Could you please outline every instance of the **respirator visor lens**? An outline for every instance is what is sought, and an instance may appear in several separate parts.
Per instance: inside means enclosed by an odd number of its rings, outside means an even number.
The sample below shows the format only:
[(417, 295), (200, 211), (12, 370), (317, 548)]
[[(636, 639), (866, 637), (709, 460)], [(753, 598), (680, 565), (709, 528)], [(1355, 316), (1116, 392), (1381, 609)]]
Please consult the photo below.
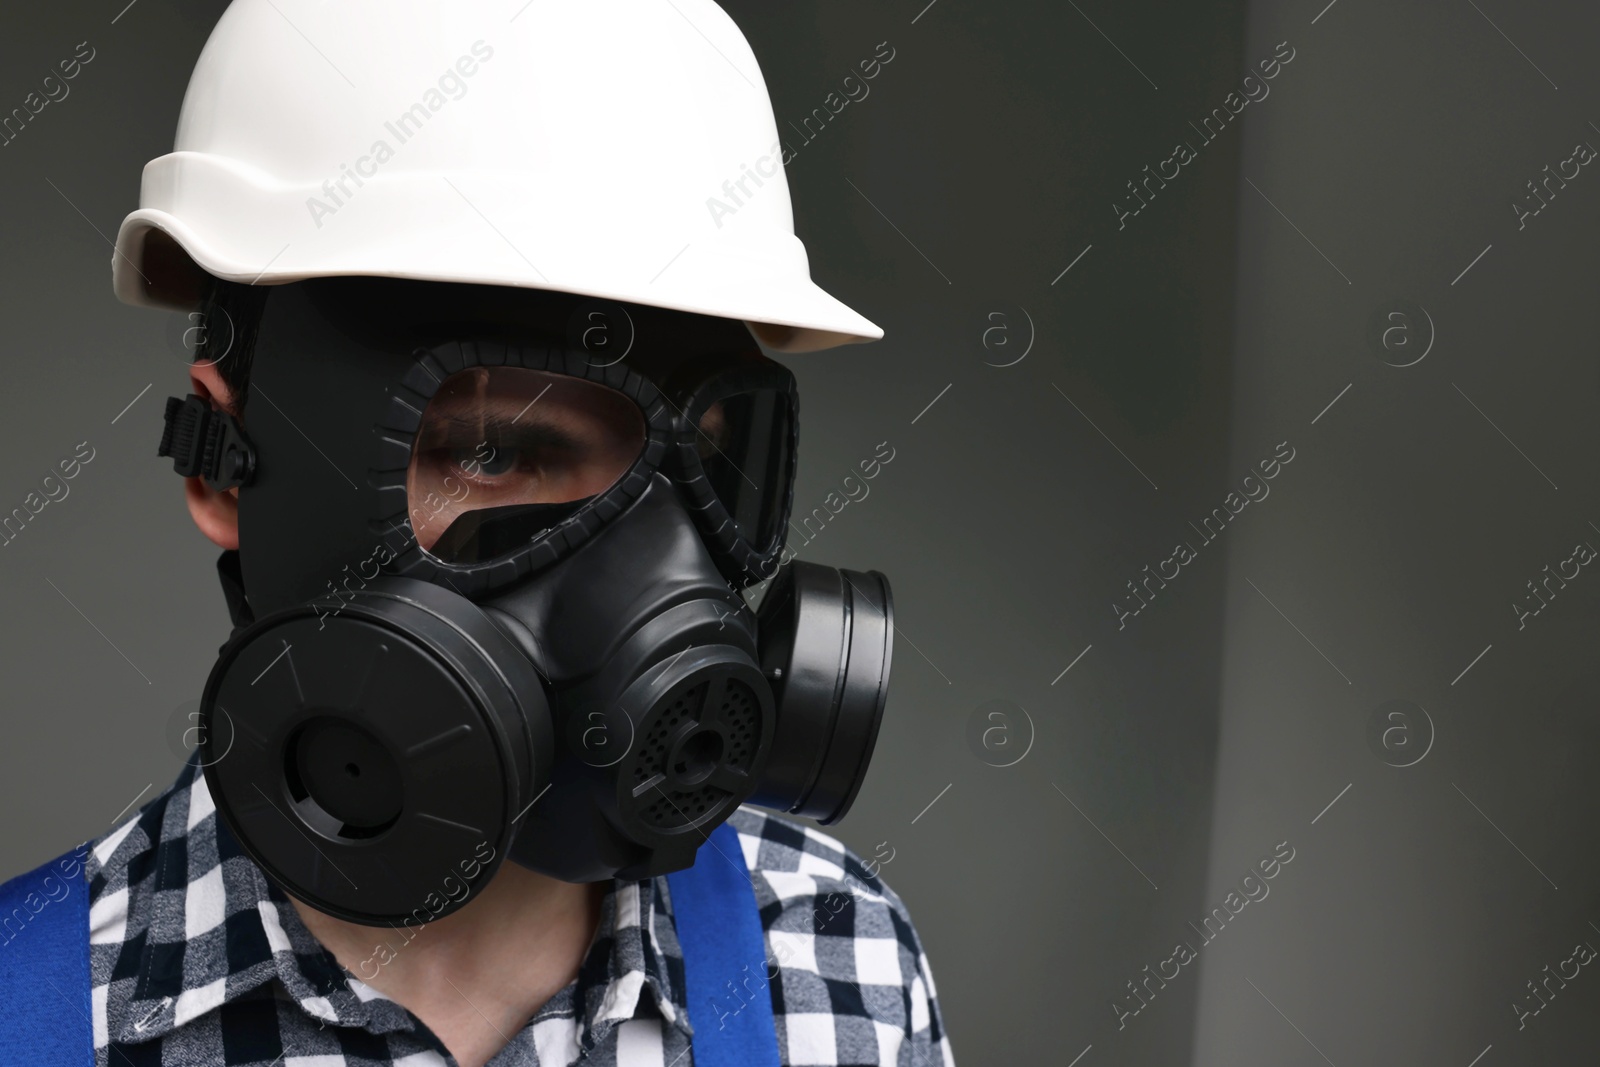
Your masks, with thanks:
[(705, 478), (732, 520), (740, 537), (759, 550), (771, 546), (777, 537), (793, 459), (790, 453), (792, 411), (790, 394), (779, 389), (760, 388), (723, 397), (708, 406), (696, 422), (695, 447)]
[(591, 499), (617, 483), (643, 451), (648, 430), (642, 410), (623, 393), (584, 379), (528, 368), (472, 366), (449, 377), (429, 402), (417, 433), (407, 475), (408, 510), (418, 545), (444, 563), (478, 563), (510, 553), (563, 522)]

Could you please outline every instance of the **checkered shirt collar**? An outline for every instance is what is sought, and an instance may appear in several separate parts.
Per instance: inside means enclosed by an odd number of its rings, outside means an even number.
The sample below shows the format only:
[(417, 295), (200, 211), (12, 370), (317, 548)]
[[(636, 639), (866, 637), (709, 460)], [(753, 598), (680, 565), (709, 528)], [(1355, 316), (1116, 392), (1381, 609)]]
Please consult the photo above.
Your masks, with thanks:
[[(104, 1014), (110, 1040), (130, 1044), (158, 1038), (276, 978), (289, 998), (318, 1022), (363, 1028), (376, 1034), (414, 1027), (408, 1012), (343, 968), (307, 929), (286, 894), (246, 855), (218, 814), (194, 754), (170, 788), (94, 845), (87, 864), (97, 908), (116, 912), (110, 936), (142, 940), (143, 966), (137, 982), (113, 984)], [(662, 1018), (689, 1036), (681, 955), (663, 877), (640, 880), (615, 880), (606, 887), (597, 932), (574, 980), (528, 1021), (567, 1011), (577, 1020), (579, 1046), (587, 1054), (621, 1023), (642, 1013), (647, 995)], [(90, 926), (107, 929), (103, 915)]]

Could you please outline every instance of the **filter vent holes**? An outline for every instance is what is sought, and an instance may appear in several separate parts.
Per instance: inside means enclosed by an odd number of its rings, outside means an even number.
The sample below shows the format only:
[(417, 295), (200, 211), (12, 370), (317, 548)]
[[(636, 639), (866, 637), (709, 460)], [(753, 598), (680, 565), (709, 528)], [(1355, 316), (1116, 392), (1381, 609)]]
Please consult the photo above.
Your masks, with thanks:
[(640, 784), (657, 774), (664, 772), (667, 755), (667, 740), (680, 723), (692, 718), (692, 710), (698, 707), (703, 700), (708, 683), (701, 683), (686, 691), (663, 712), (658, 714), (645, 736), (634, 766), (635, 785)]
[(754, 695), (746, 685), (736, 681), (729, 684), (722, 711), (724, 729), (728, 739), (728, 761), (730, 765), (742, 769), (748, 769), (759, 743), (759, 705)]
[[(718, 762), (748, 772), (760, 745), (760, 703), (754, 691), (741, 680), (729, 678), (721, 702), (703, 710), (716, 721), (724, 738)], [(669, 740), (682, 723), (693, 719), (705, 700), (708, 683), (703, 682), (687, 690), (659, 714), (646, 730), (634, 768), (634, 781), (636, 786), (668, 771)], [(641, 821), (655, 829), (674, 829), (693, 825), (723, 805), (733, 794), (708, 783), (691, 789), (655, 789), (653, 797), (640, 811)]]

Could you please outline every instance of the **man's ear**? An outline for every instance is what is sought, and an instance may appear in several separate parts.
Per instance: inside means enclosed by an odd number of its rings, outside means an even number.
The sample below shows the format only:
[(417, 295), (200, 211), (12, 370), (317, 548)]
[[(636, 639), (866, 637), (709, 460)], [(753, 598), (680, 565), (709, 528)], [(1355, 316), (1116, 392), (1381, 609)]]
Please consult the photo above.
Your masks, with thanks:
[[(238, 550), (239, 544), (237, 488), (220, 492), (214, 491), (199, 477), (184, 478), (186, 502), (195, 524), (206, 537), (223, 549)], [(237, 408), (230, 390), (212, 363), (198, 363), (190, 366), (190, 388), (192, 393), (216, 407), (236, 415)]]

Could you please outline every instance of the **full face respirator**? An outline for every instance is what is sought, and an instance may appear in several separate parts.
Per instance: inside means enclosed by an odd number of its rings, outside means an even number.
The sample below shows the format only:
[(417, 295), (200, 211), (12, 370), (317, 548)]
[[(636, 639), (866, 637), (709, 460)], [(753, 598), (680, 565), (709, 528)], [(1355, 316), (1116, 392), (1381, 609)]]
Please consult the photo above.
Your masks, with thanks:
[(250, 857), (290, 894), (336, 917), (371, 925), (441, 918), (474, 897), (506, 860), (569, 882), (649, 877), (689, 867), (709, 833), (743, 802), (836, 823), (853, 804), (872, 754), (886, 696), (893, 628), (889, 583), (881, 573), (833, 569), (783, 555), (795, 475), (798, 406), (793, 376), (760, 353), (741, 322), (525, 290), (366, 278), (330, 278), (270, 287), (253, 337), (247, 412), (237, 421), (199, 398), (170, 399), (160, 453), (216, 490), (238, 487), (240, 547), (218, 561), (234, 627), (203, 690), (199, 757), (220, 817)]

